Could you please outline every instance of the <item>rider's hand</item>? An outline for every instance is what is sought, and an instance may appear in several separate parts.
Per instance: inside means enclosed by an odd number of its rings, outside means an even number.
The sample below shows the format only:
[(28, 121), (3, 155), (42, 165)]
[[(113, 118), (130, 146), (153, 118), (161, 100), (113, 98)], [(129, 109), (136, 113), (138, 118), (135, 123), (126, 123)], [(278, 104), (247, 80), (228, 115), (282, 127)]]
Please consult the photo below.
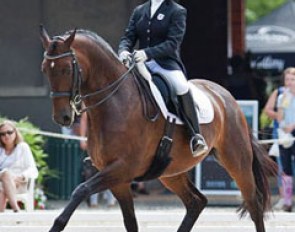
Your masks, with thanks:
[(134, 55), (134, 59), (136, 63), (141, 62), (145, 62), (148, 58), (144, 50), (138, 50), (136, 51), (135, 51)]
[(122, 51), (119, 55), (119, 59), (122, 63), (126, 65), (127, 64), (129, 63), (129, 60), (131, 56), (131, 53), (127, 51)]

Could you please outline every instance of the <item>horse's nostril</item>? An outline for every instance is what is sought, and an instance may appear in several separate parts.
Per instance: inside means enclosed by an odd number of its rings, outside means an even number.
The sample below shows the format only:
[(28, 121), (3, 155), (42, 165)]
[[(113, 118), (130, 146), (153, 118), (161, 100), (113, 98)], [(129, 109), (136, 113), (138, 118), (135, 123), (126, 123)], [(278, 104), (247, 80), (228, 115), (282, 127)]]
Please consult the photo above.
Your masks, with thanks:
[(68, 116), (66, 114), (63, 118), (65, 124), (69, 124), (71, 120), (72, 119)]

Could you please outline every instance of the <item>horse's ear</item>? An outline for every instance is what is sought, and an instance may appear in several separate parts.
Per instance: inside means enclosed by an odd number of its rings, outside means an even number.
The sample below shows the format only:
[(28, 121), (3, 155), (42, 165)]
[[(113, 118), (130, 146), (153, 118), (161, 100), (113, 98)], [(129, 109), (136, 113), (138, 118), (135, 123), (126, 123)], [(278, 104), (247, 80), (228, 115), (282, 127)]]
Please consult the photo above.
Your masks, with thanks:
[(50, 38), (46, 30), (42, 24), (40, 26), (40, 36), (43, 46), (43, 47), (46, 51), (48, 47), (50, 42)]
[(71, 32), (70, 36), (65, 40), (64, 44), (69, 48), (70, 48), (72, 43), (74, 40), (76, 32), (76, 28), (72, 31), (74, 32)]

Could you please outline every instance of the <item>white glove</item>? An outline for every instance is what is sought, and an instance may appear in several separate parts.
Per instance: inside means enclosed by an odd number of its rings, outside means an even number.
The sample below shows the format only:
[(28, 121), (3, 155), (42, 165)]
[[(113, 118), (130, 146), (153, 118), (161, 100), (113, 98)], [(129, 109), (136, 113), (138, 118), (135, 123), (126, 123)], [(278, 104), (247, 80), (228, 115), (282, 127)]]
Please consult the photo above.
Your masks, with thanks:
[(122, 51), (119, 55), (119, 60), (123, 63), (131, 57), (131, 53), (125, 50), (126, 51)]
[(119, 60), (124, 64), (126, 68), (129, 68), (130, 64), (131, 57), (131, 53), (127, 51), (122, 51), (119, 55)]
[(134, 59), (136, 63), (143, 62), (145, 62), (148, 58), (144, 50), (138, 50), (136, 51), (135, 51), (134, 55)]

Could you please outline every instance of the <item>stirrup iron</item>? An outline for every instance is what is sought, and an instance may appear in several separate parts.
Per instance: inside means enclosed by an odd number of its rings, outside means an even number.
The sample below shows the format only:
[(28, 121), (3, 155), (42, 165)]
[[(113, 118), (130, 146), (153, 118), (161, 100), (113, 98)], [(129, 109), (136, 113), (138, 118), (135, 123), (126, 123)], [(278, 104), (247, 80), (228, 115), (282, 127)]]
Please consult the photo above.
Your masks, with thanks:
[(201, 155), (208, 151), (208, 146), (204, 138), (201, 134), (195, 134), (190, 140), (190, 148), (194, 158)]

